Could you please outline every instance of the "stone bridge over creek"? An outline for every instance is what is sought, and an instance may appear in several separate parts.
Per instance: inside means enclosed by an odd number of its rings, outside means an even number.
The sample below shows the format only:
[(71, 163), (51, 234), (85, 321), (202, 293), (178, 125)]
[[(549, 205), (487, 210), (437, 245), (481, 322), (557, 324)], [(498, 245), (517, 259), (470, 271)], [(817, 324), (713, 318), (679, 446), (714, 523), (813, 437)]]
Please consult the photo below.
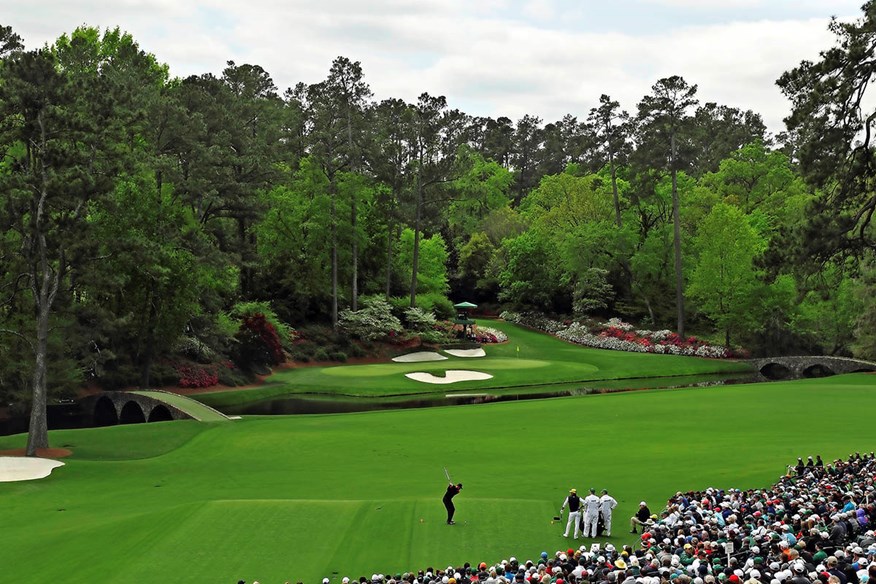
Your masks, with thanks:
[(83, 411), (92, 415), (94, 426), (101, 426), (187, 419), (195, 419), (201, 421), (223, 421), (231, 419), (208, 406), (187, 397), (168, 392), (152, 390), (140, 391), (109, 391), (96, 394), (80, 400), (79, 405)]
[(838, 374), (857, 372), (876, 372), (876, 363), (842, 357), (822, 356), (789, 356), (787, 357), (777, 357), (761, 358), (748, 360), (758, 372), (770, 379), (814, 378)]

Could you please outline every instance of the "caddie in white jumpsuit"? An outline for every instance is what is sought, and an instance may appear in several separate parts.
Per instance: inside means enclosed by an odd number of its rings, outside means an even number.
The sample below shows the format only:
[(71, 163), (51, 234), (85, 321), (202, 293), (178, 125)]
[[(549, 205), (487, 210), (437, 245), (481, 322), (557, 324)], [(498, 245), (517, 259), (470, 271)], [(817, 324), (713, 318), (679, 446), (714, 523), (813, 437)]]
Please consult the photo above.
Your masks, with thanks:
[(588, 496), (584, 498), (583, 503), (584, 524), (583, 533), (583, 537), (595, 538), (597, 534), (597, 527), (600, 505), (600, 498), (595, 495), (595, 489), (591, 488)]
[(603, 488), (600, 500), (600, 512), (602, 516), (604, 527), (604, 535), (609, 538), (611, 534), (611, 528), (612, 510), (617, 506), (617, 502), (613, 497), (609, 495), (607, 490)]
[(563, 503), (560, 510), (560, 515), (562, 515), (564, 509), (568, 504), (569, 512), (568, 520), (563, 537), (569, 537), (570, 528), (574, 523), (574, 538), (577, 539), (579, 535), (579, 526), (581, 503), (581, 499), (576, 493), (576, 489), (572, 488)]

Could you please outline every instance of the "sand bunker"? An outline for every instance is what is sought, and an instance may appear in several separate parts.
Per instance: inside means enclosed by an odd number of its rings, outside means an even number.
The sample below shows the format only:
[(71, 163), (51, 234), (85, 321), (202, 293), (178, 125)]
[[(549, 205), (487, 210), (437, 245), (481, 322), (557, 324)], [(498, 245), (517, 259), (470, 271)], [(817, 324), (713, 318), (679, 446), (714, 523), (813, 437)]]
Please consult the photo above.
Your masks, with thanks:
[(452, 356), (459, 357), (469, 358), (474, 357), (485, 357), (486, 354), (483, 348), (478, 348), (474, 349), (449, 349), (444, 351)]
[(421, 372), (417, 372), (405, 374), (407, 378), (417, 381), (434, 384), (449, 384), (462, 381), (485, 380), (490, 379), (494, 376), (483, 372), (462, 370), (447, 370), (444, 377), (436, 376), (430, 373)]
[(0, 482), (9, 482), (31, 480), (44, 478), (50, 475), (53, 469), (64, 465), (64, 463), (59, 461), (39, 458), (21, 457), (0, 457)]
[(421, 362), (447, 360), (448, 358), (435, 352), (427, 352), (417, 352), (399, 356), (392, 359), (395, 362)]

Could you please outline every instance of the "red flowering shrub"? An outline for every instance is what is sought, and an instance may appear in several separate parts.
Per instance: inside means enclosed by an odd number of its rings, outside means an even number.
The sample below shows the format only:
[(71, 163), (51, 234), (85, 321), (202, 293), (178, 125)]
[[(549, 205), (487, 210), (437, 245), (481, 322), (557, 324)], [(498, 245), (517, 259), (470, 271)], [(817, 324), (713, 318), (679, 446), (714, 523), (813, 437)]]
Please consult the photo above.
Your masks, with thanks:
[(596, 348), (626, 351), (695, 356), (711, 358), (745, 357), (747, 353), (742, 349), (734, 353), (731, 349), (702, 340), (692, 336), (684, 338), (669, 330), (635, 330), (633, 325), (616, 318), (609, 319), (608, 323), (595, 325), (576, 322), (568, 324), (546, 318), (540, 315), (519, 314), (505, 311), (501, 316), (506, 320), (547, 332), (567, 341)]
[(609, 327), (600, 332), (600, 335), (606, 337), (618, 338), (622, 338), (626, 333), (626, 331), (613, 327)]
[(210, 387), (218, 384), (218, 376), (214, 367), (204, 367), (192, 365), (177, 364), (176, 369), (179, 375), (178, 386), (185, 388), (197, 388)]
[(481, 332), (477, 334), (475, 340), (479, 343), (483, 344), (494, 343), (498, 343), (499, 341), (497, 337), (494, 334)]

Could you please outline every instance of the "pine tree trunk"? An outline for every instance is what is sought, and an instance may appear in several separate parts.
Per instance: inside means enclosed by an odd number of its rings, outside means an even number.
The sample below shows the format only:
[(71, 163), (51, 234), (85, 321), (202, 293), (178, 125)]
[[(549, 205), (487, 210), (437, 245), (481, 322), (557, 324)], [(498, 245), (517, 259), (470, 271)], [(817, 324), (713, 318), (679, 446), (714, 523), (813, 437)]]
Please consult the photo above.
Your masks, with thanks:
[(412, 268), (410, 288), (410, 307), (416, 307), (417, 279), (418, 272), (419, 250), (420, 228), (423, 196), (421, 179), (418, 169), (417, 190), (417, 196), (415, 216), (414, 235), (412, 262)]
[[(35, 366), (32, 385), (32, 403), (26, 450), (26, 456), (36, 456), (38, 449), (48, 448), (47, 405), (47, 385), (46, 380), (47, 358), (47, 351), (50, 309), (46, 298), (41, 298), (37, 316), (37, 336), (35, 348)], [(47, 291), (49, 275), (46, 271), (40, 293)]]
[(63, 260), (55, 271), (49, 264), (44, 227), (45, 204), (48, 197), (48, 177), (45, 159), (46, 147), (46, 132), (41, 111), (37, 116), (40, 129), (40, 186), (39, 199), (35, 208), (31, 234), (30, 250), (32, 255), (31, 272), (31, 287), (36, 309), (36, 330), (35, 363), (32, 386), (32, 403), (26, 450), (26, 456), (36, 456), (38, 448), (48, 448), (47, 405), (47, 383), (46, 379), (49, 323), (52, 305), (58, 288), (60, 273), (63, 269)]
[[(358, 249), (357, 226), (357, 193), (354, 187), (351, 194), (351, 219), (352, 241), (352, 282), (351, 309), (354, 311), (358, 310)], [(348, 152), (352, 159), (351, 164), (351, 168), (354, 172), (359, 168), (353, 152), (352, 126), (350, 106), (348, 103), (347, 115)]]
[(393, 226), (388, 224), (387, 229), (387, 239), (386, 262), (386, 270), (385, 293), (386, 300), (389, 301), (391, 293), (392, 258), (393, 238), (392, 236)]
[(153, 289), (150, 291), (147, 323), (144, 333), (146, 343), (141, 360), (140, 388), (145, 389), (149, 387), (151, 382), (151, 366), (154, 354), (155, 338), (155, 331), (157, 324), (157, 315), (156, 300), (154, 297), (154, 281), (152, 285)]
[(622, 227), (622, 221), (617, 184), (616, 169), (614, 162), (613, 152), (609, 151), (609, 155), (610, 169), (611, 175), (614, 205), (616, 218), (616, 223), (619, 228)]
[(354, 311), (358, 310), (358, 249), (357, 226), (357, 216), (356, 195), (354, 194), (352, 198), (351, 205), (352, 244), (352, 282), (351, 309)]
[(652, 324), (656, 325), (656, 322), (652, 306), (647, 295), (646, 297), (645, 295), (644, 300), (649, 316), (650, 320)]
[(671, 154), (670, 163), (672, 183), (672, 212), (674, 228), (674, 252), (676, 284), (677, 328), (677, 332), (680, 337), (684, 337), (684, 307), (682, 263), (679, 200), (677, 189), (677, 173), (675, 168), (676, 148), (675, 135), (673, 131), (671, 138)]
[(332, 308), (332, 325), (333, 329), (337, 329), (338, 321), (338, 264), (337, 241), (336, 199), (336, 186), (334, 182), (334, 175), (332, 175), (329, 182), (330, 198), (330, 215), (331, 263)]

